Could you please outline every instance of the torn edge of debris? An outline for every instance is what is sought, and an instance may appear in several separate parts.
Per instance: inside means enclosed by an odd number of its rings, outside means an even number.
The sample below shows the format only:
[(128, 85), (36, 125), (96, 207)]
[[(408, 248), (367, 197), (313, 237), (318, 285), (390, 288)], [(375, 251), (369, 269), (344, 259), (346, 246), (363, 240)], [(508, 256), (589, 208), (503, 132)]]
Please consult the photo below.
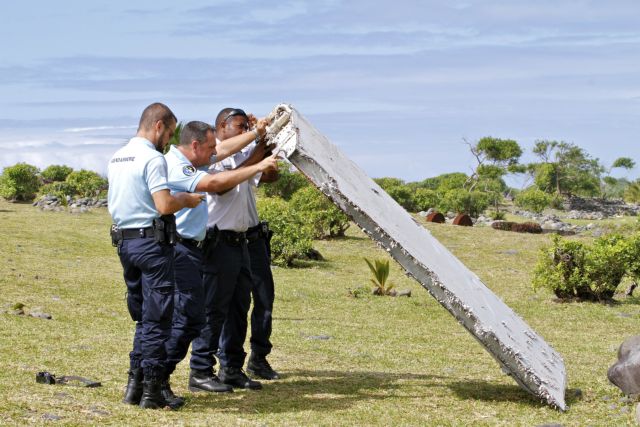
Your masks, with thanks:
[[(414, 278), (472, 334), (498, 362), (502, 368), (525, 390), (561, 410), (566, 410), (564, 395), (566, 384), (566, 373), (562, 357), (540, 337), (516, 314), (483, 284), (478, 277), (467, 268), (423, 227), (415, 222), (411, 216), (390, 197), (354, 163), (345, 156), (291, 106), (282, 104), (274, 108), (273, 117), (279, 118), (280, 131), (270, 134), (271, 140), (304, 175), (356, 223), (371, 238), (380, 245), (399, 263), (409, 276)], [(281, 119), (285, 113), (288, 120)]]

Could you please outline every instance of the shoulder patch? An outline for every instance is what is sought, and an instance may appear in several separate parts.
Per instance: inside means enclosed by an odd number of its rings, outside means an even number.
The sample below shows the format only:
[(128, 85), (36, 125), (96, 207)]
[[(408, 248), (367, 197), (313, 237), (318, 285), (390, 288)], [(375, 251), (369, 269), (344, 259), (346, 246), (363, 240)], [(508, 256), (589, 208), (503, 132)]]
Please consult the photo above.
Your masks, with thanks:
[(191, 176), (195, 174), (196, 173), (196, 169), (194, 166), (190, 165), (185, 165), (182, 170), (183, 174), (187, 176)]

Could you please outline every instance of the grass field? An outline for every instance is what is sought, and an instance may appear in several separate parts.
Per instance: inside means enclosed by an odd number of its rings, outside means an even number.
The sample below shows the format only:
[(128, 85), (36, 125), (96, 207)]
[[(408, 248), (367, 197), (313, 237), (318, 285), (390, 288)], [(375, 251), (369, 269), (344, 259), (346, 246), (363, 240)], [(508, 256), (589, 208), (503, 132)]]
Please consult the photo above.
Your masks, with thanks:
[[(430, 231), (563, 356), (568, 374), (567, 413), (558, 412), (521, 390), (511, 378), (504, 375), (492, 357), (420, 286), (403, 275), (396, 263), (392, 263), (391, 280), (400, 289), (412, 289), (412, 298), (377, 297), (367, 294), (354, 298), (349, 291), (366, 286), (370, 275), (362, 257), (381, 258), (387, 255), (353, 226), (345, 239), (314, 242), (326, 261), (308, 262), (291, 269), (275, 268), (276, 292), (272, 364), (285, 378), (267, 383), (261, 392), (241, 391), (223, 395), (193, 394), (187, 391), (188, 366), (182, 362), (173, 378), (173, 390), (187, 398), (186, 407), (176, 412), (143, 410), (120, 403), (126, 376), (133, 324), (127, 313), (120, 264), (108, 236), (110, 218), (105, 209), (79, 215), (43, 212), (29, 205), (0, 202), (0, 310), (22, 302), (27, 312), (39, 310), (53, 315), (52, 321), (9, 313), (0, 314), (0, 424), (121, 425), (517, 425), (528, 426), (557, 423), (567, 426), (604, 426), (633, 424), (635, 403), (628, 403), (606, 377), (607, 368), (615, 361), (617, 346), (627, 337), (638, 333), (640, 310), (637, 298), (620, 299), (619, 304), (555, 303), (550, 293), (532, 291), (530, 281), (538, 249), (548, 243), (550, 235), (529, 235), (496, 231), (487, 227), (470, 228), (428, 224)], [(102, 382), (100, 389), (36, 384), (35, 372), (44, 370), (60, 375), (82, 375)]]

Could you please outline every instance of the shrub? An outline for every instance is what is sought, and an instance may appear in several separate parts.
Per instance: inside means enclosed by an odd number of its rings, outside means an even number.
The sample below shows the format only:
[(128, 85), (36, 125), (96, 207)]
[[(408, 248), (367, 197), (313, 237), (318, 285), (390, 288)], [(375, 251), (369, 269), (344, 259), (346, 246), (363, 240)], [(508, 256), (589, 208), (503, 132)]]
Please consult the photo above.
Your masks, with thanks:
[(4, 168), (3, 172), (0, 176), (0, 196), (11, 201), (23, 201), (32, 200), (40, 187), (41, 183), (38, 176), (39, 170), (37, 167), (24, 163), (18, 163), (16, 165)]
[(74, 189), (74, 193), (82, 197), (93, 197), (98, 195), (107, 185), (107, 180), (95, 172), (82, 169), (82, 170), (73, 172), (68, 175), (65, 182)]
[(265, 183), (260, 186), (262, 194), (267, 197), (279, 197), (285, 200), (289, 200), (299, 189), (310, 186), (309, 181), (299, 172), (290, 170), (291, 166), (288, 162), (279, 162), (278, 173), (278, 179), (271, 183)]
[(596, 239), (591, 246), (579, 242), (564, 240), (558, 236), (554, 237), (552, 246), (541, 250), (540, 256), (534, 271), (533, 286), (535, 290), (542, 287), (552, 290), (558, 298), (565, 299), (576, 297), (587, 300), (610, 300), (613, 296), (624, 275), (630, 272), (630, 266), (628, 262), (631, 254), (629, 241), (618, 235), (610, 235)]
[(452, 211), (458, 213), (466, 213), (473, 217), (477, 217), (481, 213), (489, 206), (489, 199), (485, 193), (474, 191), (469, 192), (469, 191), (462, 189), (453, 189), (446, 192), (440, 202), (439, 209), (443, 211)]
[(46, 184), (41, 187), (38, 193), (43, 196), (46, 195), (52, 195), (57, 197), (62, 200), (66, 200), (66, 196), (74, 196), (76, 193), (75, 187), (70, 184), (66, 182), (51, 182), (53, 183)]
[(51, 165), (44, 169), (40, 174), (42, 178), (46, 181), (52, 182), (56, 182), (65, 181), (68, 175), (73, 172), (73, 168), (63, 165)]
[(349, 218), (338, 208), (323, 194), (319, 190), (312, 186), (308, 186), (297, 191), (292, 197), (290, 201), (290, 207), (304, 218), (306, 223), (310, 225), (314, 231), (314, 238), (322, 239), (331, 237), (344, 236), (345, 231), (349, 226)]
[(413, 193), (409, 187), (403, 185), (401, 186), (391, 186), (384, 189), (392, 198), (406, 210), (412, 212), (416, 210), (414, 203), (413, 197)]
[(423, 188), (417, 188), (413, 194), (413, 204), (416, 210), (422, 211), (426, 211), (430, 208), (435, 208), (438, 204), (440, 198), (437, 192), (434, 190)]
[(260, 217), (264, 220), (269, 222), (269, 227), (274, 232), (271, 242), (271, 248), (272, 260), (274, 264), (285, 266), (290, 266), (295, 258), (303, 258), (312, 247), (312, 242), (313, 230), (304, 220), (300, 214), (291, 208), (287, 202), (279, 198), (259, 198), (257, 202), (257, 206)]
[(534, 187), (530, 187), (520, 192), (515, 198), (515, 204), (522, 208), (536, 213), (540, 213), (551, 204), (552, 198), (550, 195)]

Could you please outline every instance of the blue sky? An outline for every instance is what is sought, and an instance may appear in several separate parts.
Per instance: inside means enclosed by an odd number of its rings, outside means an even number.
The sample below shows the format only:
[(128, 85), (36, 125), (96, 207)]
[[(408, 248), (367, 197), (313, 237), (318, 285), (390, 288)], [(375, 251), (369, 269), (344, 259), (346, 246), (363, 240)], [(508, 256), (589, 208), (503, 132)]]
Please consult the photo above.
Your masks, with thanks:
[[(527, 150), (523, 160), (532, 160), (530, 149), (536, 139), (564, 140), (579, 145), (607, 165), (620, 156), (630, 156), (640, 164), (640, 1), (475, 1), (471, 0), (374, 2), (359, 0), (277, 1), (113, 1), (103, 3), (71, 0), (58, 2), (24, 0), (3, 5), (4, 22), (0, 29), (0, 168), (23, 160), (36, 165), (63, 164), (105, 172), (108, 157), (134, 133), (140, 111), (149, 103), (160, 100), (170, 106), (181, 120), (212, 120), (221, 108), (234, 105), (264, 116), (276, 103), (289, 102), (372, 176), (394, 176), (409, 180), (419, 180), (447, 172), (467, 172), (474, 162), (462, 140), (475, 141), (484, 136), (515, 139)], [(617, 175), (637, 178), (640, 168)]]

